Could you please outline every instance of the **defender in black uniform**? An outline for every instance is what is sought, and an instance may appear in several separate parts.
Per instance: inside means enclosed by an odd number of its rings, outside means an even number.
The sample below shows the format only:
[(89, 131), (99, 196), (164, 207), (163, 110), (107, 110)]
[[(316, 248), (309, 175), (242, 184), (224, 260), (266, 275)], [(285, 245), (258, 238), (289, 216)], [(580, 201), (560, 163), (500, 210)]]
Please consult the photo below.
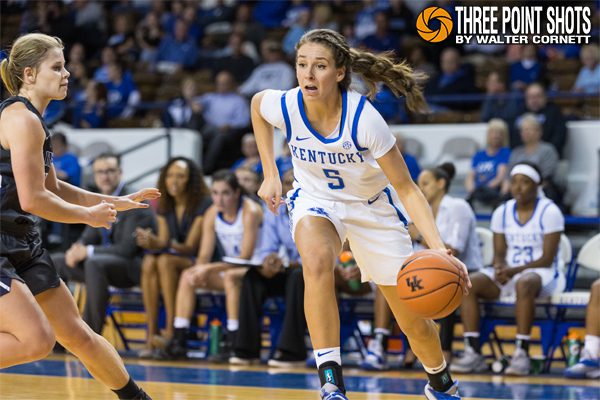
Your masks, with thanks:
[(44, 357), (50, 350), (54, 342), (54, 334), (60, 343), (83, 362), (93, 376), (112, 390), (122, 399), (151, 399), (130, 378), (114, 348), (101, 336), (97, 335), (84, 323), (66, 286), (60, 280), (35, 228), (38, 217), (62, 223), (85, 223), (94, 227), (109, 227), (116, 219), (117, 211), (149, 207), (140, 201), (160, 197), (157, 189), (145, 189), (127, 196), (114, 197), (91, 193), (58, 180), (52, 162), (53, 156), (49, 132), (41, 116), (51, 99), (65, 99), (69, 74), (65, 67), (62, 42), (58, 38), (36, 33), (22, 36), (14, 42), (9, 58), (2, 61), (0, 71), (5, 86), (13, 96), (0, 104), (0, 368), (31, 361)]

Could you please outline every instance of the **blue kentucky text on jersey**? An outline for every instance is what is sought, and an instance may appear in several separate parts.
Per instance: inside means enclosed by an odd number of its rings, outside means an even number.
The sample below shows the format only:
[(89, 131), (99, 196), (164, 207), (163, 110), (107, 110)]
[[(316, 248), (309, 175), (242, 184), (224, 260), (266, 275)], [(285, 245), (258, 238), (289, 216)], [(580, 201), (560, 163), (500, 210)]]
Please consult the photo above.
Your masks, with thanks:
[(291, 144), (290, 145), (292, 157), (304, 161), (315, 163), (334, 165), (350, 163), (364, 163), (365, 161), (360, 152), (345, 153), (337, 152), (335, 153), (301, 148)]

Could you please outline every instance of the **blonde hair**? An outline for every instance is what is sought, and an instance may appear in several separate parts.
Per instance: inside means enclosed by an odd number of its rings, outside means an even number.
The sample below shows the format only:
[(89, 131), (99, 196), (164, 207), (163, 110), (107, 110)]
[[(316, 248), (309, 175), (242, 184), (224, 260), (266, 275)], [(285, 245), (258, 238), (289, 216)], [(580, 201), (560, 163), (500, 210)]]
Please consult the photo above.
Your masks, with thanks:
[(522, 128), (524, 125), (529, 124), (533, 126), (541, 135), (542, 131), (542, 125), (533, 113), (527, 113), (521, 117), (519, 123), (519, 128)]
[(499, 118), (494, 118), (489, 120), (487, 129), (488, 131), (492, 130), (496, 130), (501, 132), (503, 136), (503, 145), (506, 146), (508, 145), (508, 135), (509, 131), (507, 123), (503, 120)]
[(351, 72), (359, 73), (369, 88), (368, 98), (374, 98), (377, 92), (376, 83), (381, 82), (390, 88), (396, 97), (405, 96), (408, 110), (426, 112), (428, 108), (419, 83), (424, 80), (425, 75), (414, 71), (404, 60), (399, 62), (395, 61), (393, 57), (393, 52), (388, 52), (377, 54), (352, 48), (347, 43), (345, 39), (340, 33), (327, 29), (315, 29), (304, 34), (296, 45), (296, 50), (306, 43), (317, 43), (325, 46), (331, 50), (337, 67), (345, 67), (345, 77), (339, 83), (340, 89), (347, 90), (351, 82)]
[(22, 36), (15, 40), (13, 44), (8, 58), (3, 60), (0, 64), (0, 75), (5, 86), (11, 95), (17, 95), (23, 83), (24, 68), (30, 67), (34, 69), (38, 68), (41, 63), (44, 59), (48, 50), (55, 48), (64, 49), (62, 41), (57, 37), (47, 35), (40, 33), (31, 33)]

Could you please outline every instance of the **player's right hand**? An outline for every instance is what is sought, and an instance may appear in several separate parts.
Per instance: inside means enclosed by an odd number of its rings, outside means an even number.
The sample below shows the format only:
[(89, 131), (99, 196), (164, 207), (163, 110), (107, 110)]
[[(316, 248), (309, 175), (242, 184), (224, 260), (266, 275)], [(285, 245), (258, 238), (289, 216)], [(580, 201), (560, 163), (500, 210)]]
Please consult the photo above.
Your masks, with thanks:
[(95, 228), (103, 228), (110, 229), (111, 224), (115, 222), (117, 213), (116, 209), (114, 204), (103, 201), (101, 203), (95, 206), (89, 207), (90, 215), (89, 221), (87, 221), (87, 224)]
[(276, 215), (278, 215), (279, 206), (282, 202), (282, 184), (279, 176), (271, 178), (265, 178), (258, 192), (258, 196), (266, 203), (268, 209)]

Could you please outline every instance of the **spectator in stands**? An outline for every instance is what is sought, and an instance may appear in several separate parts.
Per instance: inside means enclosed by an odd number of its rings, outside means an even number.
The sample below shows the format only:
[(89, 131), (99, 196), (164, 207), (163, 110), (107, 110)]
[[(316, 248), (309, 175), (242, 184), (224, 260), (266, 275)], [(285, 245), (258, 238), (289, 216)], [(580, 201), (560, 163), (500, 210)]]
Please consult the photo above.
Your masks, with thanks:
[(233, 32), (229, 37), (228, 42), (228, 46), (223, 53), (213, 61), (211, 68), (214, 74), (224, 70), (230, 72), (235, 79), (236, 83), (240, 83), (246, 80), (251, 74), (255, 66), (251, 57), (244, 53), (243, 44), (244, 46), (244, 37), (241, 33)]
[[(552, 145), (542, 140), (542, 127), (535, 115), (531, 114), (527, 114), (521, 117), (521, 137), (523, 145), (513, 149), (510, 155), (508, 165), (508, 170), (512, 170), (514, 166), (522, 162), (529, 162), (533, 163), (539, 168), (543, 182), (539, 184), (544, 188), (545, 194), (553, 199), (558, 199), (557, 191), (553, 183), (553, 176), (559, 161), (558, 153)], [(510, 180), (507, 179), (503, 182), (502, 193), (507, 194), (510, 190)]]
[(511, 90), (524, 91), (531, 83), (543, 81), (543, 67), (537, 58), (537, 51), (536, 46), (532, 44), (528, 44), (523, 47), (520, 60), (511, 64), (509, 74), (509, 82)]
[(237, 93), (234, 79), (230, 72), (222, 71), (216, 75), (216, 91), (202, 95), (199, 99), (200, 108), (205, 124), (201, 130), (204, 151), (203, 166), (204, 173), (209, 174), (222, 167), (229, 167), (236, 160), (241, 148), (240, 141), (246, 128), (250, 125), (250, 111), (247, 99)]
[(398, 35), (392, 33), (389, 28), (389, 21), (387, 11), (379, 10), (374, 14), (375, 32), (367, 36), (362, 40), (361, 44), (371, 51), (377, 53), (387, 51), (394, 51), (397, 55), (400, 48), (399, 37)]
[(73, 111), (73, 126), (77, 128), (82, 128), (86, 129), (107, 127), (107, 112), (108, 96), (106, 86), (102, 83), (93, 80), (89, 80), (87, 84), (83, 100), (78, 100), (75, 105)]
[(417, 182), (419, 176), (421, 172), (421, 168), (416, 157), (411, 154), (406, 152), (404, 148), (404, 141), (400, 133), (396, 133), (394, 134), (396, 141), (396, 145), (398, 149), (401, 153), (403, 157), (409, 172), (413, 181)]
[(409, 51), (408, 60), (414, 71), (419, 72), (425, 74), (428, 79), (435, 79), (437, 72), (436, 68), (433, 64), (429, 62), (426, 54), (422, 46), (415, 46)]
[(309, 26), (309, 30), (316, 29), (325, 29), (338, 30), (338, 25), (334, 18), (333, 19), (332, 9), (329, 3), (325, 2), (315, 4), (312, 10), (312, 17)]
[(515, 122), (511, 128), (510, 147), (514, 148), (522, 143), (518, 134), (518, 130), (520, 127), (522, 118), (526, 114), (532, 113), (538, 120), (542, 127), (542, 135), (541, 139), (545, 142), (552, 144), (561, 157), (567, 140), (567, 129), (565, 119), (560, 108), (548, 101), (544, 87), (538, 83), (534, 83), (527, 87), (525, 94), (525, 108)]
[[(258, 47), (265, 37), (265, 30), (263, 25), (258, 20), (254, 18), (252, 6), (248, 3), (244, 2), (239, 2), (235, 11), (235, 15), (233, 23), (233, 30), (240, 29), (240, 32), (244, 34), (245, 37), (253, 43), (255, 47)], [(251, 57), (253, 55), (246, 54)]]
[[(193, 2), (189, 2), (185, 6), (182, 12), (181, 19), (187, 24), (189, 36), (196, 44), (202, 35), (202, 28), (200, 24), (199, 15), (199, 4)], [(213, 12), (218, 13), (218, 9), (221, 4), (215, 5), (212, 9)]]
[[(475, 229), (476, 225), (475, 214), (466, 201), (447, 195), (455, 170), (453, 164), (446, 163), (437, 167), (423, 170), (418, 178), (418, 185), (431, 207), (441, 237), (447, 248), (451, 249), (453, 254), (463, 262), (470, 271), (478, 271), (483, 265), (481, 252)], [(391, 332), (390, 328), (392, 314), (380, 292), (377, 291), (375, 303), (374, 338), (369, 342), (367, 355), (360, 366), (364, 369), (371, 370), (382, 370), (387, 369), (386, 355), (387, 339)], [(441, 326), (440, 335), (444, 357), (449, 362), (452, 358), (452, 343), (454, 336), (454, 313), (439, 321)], [(408, 230), (413, 242), (415, 251), (428, 247), (413, 223), (409, 223)], [(405, 366), (411, 366), (415, 358), (411, 352), (406, 354)]]
[[(453, 47), (448, 47), (442, 51), (440, 59), (440, 74), (436, 78), (429, 80), (425, 90), (426, 94), (430, 96), (445, 95), (458, 95), (474, 93), (475, 92), (473, 68), (470, 64), (464, 64), (461, 59), (461, 55), (457, 49)], [(448, 109), (457, 110), (471, 109), (473, 106), (469, 101), (438, 101), (431, 105), (433, 110), (443, 111)]]
[[(303, 366), (306, 358), (306, 348), (304, 339), (306, 332), (306, 324), (303, 307), (304, 301), (304, 284), (299, 253), (293, 241), (289, 227), (289, 218), (286, 205), (281, 204), (278, 216), (263, 209), (264, 218), (262, 231), (261, 245), (256, 251), (256, 259), (262, 266), (258, 268), (250, 268), (243, 278), (240, 297), (239, 327), (235, 342), (233, 356), (228, 360), (232, 364), (249, 364), (260, 359), (261, 337), (261, 315), (263, 305), (267, 298), (277, 296), (285, 296), (285, 314), (281, 333), (277, 341), (277, 350), (273, 358), (268, 361), (270, 366), (283, 367)], [(284, 174), (282, 182), (283, 194), (292, 189), (294, 179), (293, 171), (289, 170)]]
[[(213, 176), (211, 191), (213, 204), (206, 213), (203, 222), (202, 240), (196, 264), (182, 273), (177, 291), (176, 310), (174, 322), (174, 335), (166, 349), (166, 356), (178, 358), (186, 356), (186, 341), (195, 305), (195, 288), (224, 291), (226, 292), (227, 324), (227, 343), (231, 344), (238, 329), (239, 285), (247, 269), (242, 267), (234, 268), (232, 264), (221, 261), (212, 263), (216, 243), (219, 242), (223, 251), (223, 256), (250, 262), (255, 250), (259, 246), (260, 228), (263, 216), (261, 206), (243, 195), (243, 191), (233, 172), (226, 170), (219, 170)], [(222, 354), (228, 358), (230, 354)]]
[(171, 127), (180, 127), (192, 129), (199, 132), (204, 125), (204, 119), (202, 115), (202, 107), (199, 101), (199, 97), (197, 94), (197, 86), (193, 77), (185, 77), (181, 83), (181, 95), (170, 102), (164, 116), (164, 125)]
[(154, 355), (153, 336), (159, 334), (158, 327), (159, 294), (162, 298), (166, 313), (166, 326), (164, 337), (170, 339), (173, 334), (173, 323), (175, 312), (176, 291), (180, 273), (193, 265), (193, 259), (197, 252), (202, 238), (202, 224), (205, 212), (211, 204), (210, 194), (200, 170), (192, 160), (184, 157), (172, 158), (162, 169), (158, 181), (158, 187), (163, 195), (158, 201), (157, 230), (156, 234), (149, 228), (136, 230), (137, 245), (146, 250), (142, 263), (141, 284), (147, 323), (147, 337), (146, 348), (138, 354), (142, 358), (148, 358)]
[(308, 29), (311, 16), (311, 11), (309, 7), (303, 5), (295, 14), (290, 26), (282, 41), (282, 47), (288, 58), (289, 59), (293, 59), (296, 52), (295, 46), (301, 37)]
[(77, 61), (69, 62), (67, 69), (70, 73), (68, 85), (68, 98), (70, 103), (81, 101), (85, 100), (85, 91), (88, 83), (87, 70), (84, 63)]
[(105, 46), (101, 52), (101, 65), (94, 72), (93, 79), (98, 82), (105, 83), (105, 84), (109, 82), (109, 72), (108, 74), (109, 65), (117, 61), (117, 57), (116, 52), (114, 48), (109, 46)]
[(75, 62), (84, 63), (86, 62), (86, 54), (85, 49), (82, 43), (80, 42), (76, 42), (74, 43), (73, 43), (69, 51), (68, 65)]
[(132, 24), (130, 15), (126, 14), (117, 14), (114, 16), (113, 27), (113, 34), (108, 38), (107, 45), (113, 47), (115, 50), (120, 60), (135, 61), (137, 57), (137, 52), (135, 39), (134, 37)]
[(488, 74), (486, 81), (486, 95), (481, 107), (481, 121), (486, 122), (490, 121), (492, 119), (500, 119), (506, 121), (513, 121), (518, 112), (518, 106), (517, 101), (509, 96), (506, 89), (506, 83), (504, 78), (499, 71), (493, 71)]
[(390, 9), (386, 11), (389, 18), (389, 28), (391, 33), (399, 37), (400, 35), (404, 35), (412, 29), (416, 19), (412, 12), (404, 0), (389, 0)]
[(578, 363), (568, 368), (564, 371), (564, 375), (568, 378), (581, 379), (593, 379), (597, 380), (600, 376), (600, 278), (592, 284), (589, 302), (586, 309), (585, 340), (583, 349), (581, 351)]
[(53, 162), (56, 172), (58, 178), (75, 186), (80, 186), (81, 182), (81, 168), (78, 161), (77, 155), (68, 151), (68, 142), (66, 136), (61, 132), (57, 131), (52, 134), (51, 142), (54, 155), (53, 158)]
[(465, 351), (462, 357), (454, 361), (450, 367), (451, 371), (467, 373), (484, 371), (489, 369), (481, 352), (479, 326), (480, 310), (479, 299), (493, 300), (507, 296), (516, 296), (515, 310), (517, 327), (516, 340), (516, 347), (508, 367), (505, 371), (505, 375), (529, 375), (530, 369), (529, 348), (531, 329), (533, 323), (536, 298), (547, 296), (563, 291), (564, 283), (562, 261), (559, 245), (561, 235), (564, 230), (564, 217), (558, 207), (549, 198), (539, 196), (538, 190), (543, 178), (536, 166), (530, 163), (517, 163), (510, 171), (510, 187), (513, 198), (496, 209), (492, 215), (491, 228), (494, 233), (494, 250), (493, 267), (488, 267), (470, 275), (472, 288), (463, 299), (460, 311), (464, 327)]
[(241, 151), (244, 157), (237, 160), (233, 165), (231, 169), (235, 171), (238, 168), (243, 167), (247, 167), (252, 170), (258, 171), (263, 169), (259, 166), (260, 160), (256, 139), (253, 133), (246, 133), (242, 138), (242, 142)]
[(107, 118), (127, 118), (133, 115), (140, 100), (140, 94), (130, 72), (125, 72), (122, 64), (118, 62), (114, 62), (108, 65), (108, 72), (109, 80), (106, 84), (107, 94)]
[(375, 22), (375, 13), (380, 10), (378, 5), (375, 0), (362, 0), (363, 8), (356, 13), (355, 18), (355, 22), (354, 31), (357, 39), (360, 41), (369, 35), (374, 33), (376, 29)]
[[(79, 240), (64, 254), (54, 254), (52, 258), (61, 278), (66, 281), (72, 280), (85, 283), (87, 290), (87, 298), (83, 318), (96, 333), (101, 334), (106, 316), (106, 308), (109, 298), (109, 285), (121, 288), (128, 288), (139, 285), (142, 249), (135, 244), (135, 230), (139, 227), (145, 228), (154, 226), (154, 217), (150, 209), (140, 209), (121, 214), (111, 229), (86, 227)], [(112, 154), (102, 154), (95, 159), (92, 165), (95, 183), (101, 193), (105, 195), (120, 196), (129, 192), (123, 183), (119, 157)]]
[(511, 151), (507, 146), (508, 140), (508, 126), (503, 120), (495, 118), (489, 121), (487, 129), (486, 149), (477, 152), (473, 157), (471, 169), (468, 174), (465, 181), (465, 185), (468, 195), (467, 201), (472, 205), (476, 201), (496, 208), (501, 197), (501, 188), (506, 176), (507, 168)]
[(158, 53), (158, 48), (163, 38), (164, 34), (163, 30), (160, 24), (159, 14), (151, 10), (138, 24), (135, 31), (136, 41), (137, 45), (140, 49), (139, 61), (148, 65), (155, 65)]
[(577, 78), (572, 91), (592, 94), (596, 94), (600, 93), (600, 47), (596, 44), (591, 44), (582, 47), (580, 54), (580, 59), (582, 66), (578, 74)]
[(272, 29), (281, 27), (282, 22), (285, 18), (286, 12), (289, 6), (288, 2), (274, 2), (270, 0), (256, 0), (253, 14), (253, 18), (261, 24), (265, 29)]
[(238, 180), (240, 185), (244, 190), (248, 197), (260, 203), (260, 200), (257, 194), (258, 191), (262, 182), (261, 177), (255, 169), (248, 166), (242, 166), (237, 168), (236, 168), (234, 172)]
[(172, 73), (191, 68), (195, 65), (198, 57), (198, 48), (192, 37), (189, 34), (189, 28), (187, 24), (183, 19), (176, 20), (174, 33), (165, 35), (161, 41), (158, 50), (156, 62), (156, 67), (159, 72)]
[(266, 89), (271, 88), (279, 90), (287, 90), (293, 87), (296, 81), (294, 69), (285, 61), (285, 56), (279, 42), (271, 39), (265, 39), (261, 44), (261, 54), (263, 59), (263, 63), (255, 68), (250, 77), (239, 87), (239, 92), (245, 96), (250, 97), (259, 92)]

